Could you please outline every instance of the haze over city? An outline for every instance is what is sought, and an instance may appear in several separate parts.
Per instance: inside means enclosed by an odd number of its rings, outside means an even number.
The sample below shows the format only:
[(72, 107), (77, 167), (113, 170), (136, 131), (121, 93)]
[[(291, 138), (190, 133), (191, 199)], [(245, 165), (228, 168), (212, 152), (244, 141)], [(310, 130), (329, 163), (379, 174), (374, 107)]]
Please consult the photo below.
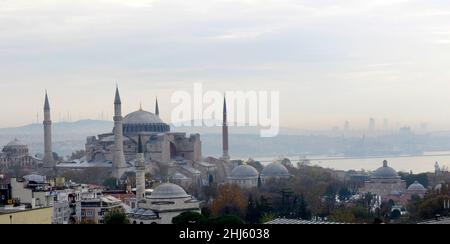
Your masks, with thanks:
[(449, 1), (387, 0), (364, 1), (358, 0), (344, 1), (322, 0), (318, 1), (268, 0), (213, 0), (209, 1), (145, 0), (86, 0), (78, 1), (50, 0), (46, 1), (2, 0), (0, 4), (0, 91), (2, 116), (0, 127), (14, 127), (34, 122), (38, 112), (42, 121), (43, 90), (48, 89), (53, 105), (54, 121), (70, 114), (71, 120), (105, 118), (111, 121), (114, 86), (118, 82), (124, 97), (124, 113), (138, 109), (140, 101), (148, 111), (153, 109), (155, 96), (159, 97), (162, 117), (169, 121), (171, 109), (176, 105), (170, 103), (170, 95), (177, 90), (192, 91), (193, 82), (203, 82), (205, 89), (223, 91), (240, 89), (245, 90), (280, 90), (280, 121), (282, 127), (309, 129), (328, 129), (335, 126), (343, 126), (347, 119), (354, 128), (367, 129), (369, 117), (377, 118), (377, 126), (381, 126), (385, 117), (392, 124), (417, 126), (426, 121), (432, 130), (450, 130), (450, 98), (447, 94), (450, 89), (450, 11), (442, 10), (450, 5)]

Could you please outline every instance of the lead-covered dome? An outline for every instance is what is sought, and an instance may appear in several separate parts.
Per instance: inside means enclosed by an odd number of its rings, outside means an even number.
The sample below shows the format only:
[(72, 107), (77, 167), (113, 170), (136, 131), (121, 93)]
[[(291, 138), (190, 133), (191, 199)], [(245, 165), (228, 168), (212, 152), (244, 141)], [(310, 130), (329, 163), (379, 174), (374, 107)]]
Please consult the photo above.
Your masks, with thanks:
[(124, 133), (125, 134), (145, 132), (166, 132), (170, 131), (170, 126), (162, 121), (159, 116), (150, 112), (141, 109), (131, 113), (125, 116), (123, 121)]
[(169, 183), (165, 183), (163, 184), (162, 184), (156, 188), (154, 190), (150, 196), (149, 199), (170, 199), (181, 198), (185, 198), (189, 197), (189, 196), (182, 187), (179, 186), (175, 184)]
[(240, 165), (234, 168), (231, 173), (231, 177), (230, 178), (238, 179), (249, 178), (257, 178), (259, 173), (258, 172), (254, 167), (244, 164), (246, 165)]
[(383, 167), (378, 168), (372, 175), (372, 178), (389, 179), (394, 179), (399, 178), (399, 177), (396, 171), (392, 168), (388, 166), (388, 162), (386, 161), (383, 162)]
[(421, 184), (417, 181), (414, 182), (414, 183), (409, 186), (407, 190), (410, 191), (426, 191), (426, 188)]
[(279, 162), (273, 162), (265, 167), (262, 172), (261, 175), (263, 177), (290, 177), (290, 175), (286, 167)]
[(22, 146), (27, 146), (27, 145), (16, 138), (14, 140), (10, 142), (6, 145), (7, 147)]
[(139, 110), (134, 112), (133, 112), (125, 116), (124, 120), (124, 124), (151, 124), (164, 123), (158, 116), (150, 112), (148, 112), (143, 110)]

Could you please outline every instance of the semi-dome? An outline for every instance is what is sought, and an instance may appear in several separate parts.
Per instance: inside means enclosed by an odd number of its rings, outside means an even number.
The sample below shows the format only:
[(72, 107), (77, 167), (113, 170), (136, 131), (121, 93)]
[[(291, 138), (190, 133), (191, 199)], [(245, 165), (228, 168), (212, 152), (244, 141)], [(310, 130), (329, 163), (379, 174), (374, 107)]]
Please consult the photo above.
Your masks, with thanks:
[(397, 173), (393, 168), (389, 167), (387, 161), (384, 161), (383, 163), (383, 167), (378, 168), (372, 175), (372, 179), (373, 178), (390, 179), (399, 178), (398, 174)]
[(421, 184), (417, 181), (414, 182), (414, 183), (409, 186), (407, 190), (410, 191), (426, 191), (426, 188)]
[(159, 116), (150, 112), (141, 109), (131, 113), (125, 116), (123, 122), (123, 129), (125, 135), (130, 134), (144, 132), (156, 132), (161, 133), (170, 131), (170, 126), (162, 121)]
[(184, 198), (189, 197), (189, 196), (182, 187), (179, 186), (175, 184), (169, 183), (165, 183), (155, 188), (152, 193), (149, 197), (149, 199), (165, 199)]
[(262, 177), (289, 177), (290, 175), (286, 167), (279, 162), (273, 162), (265, 167), (263, 170), (261, 174)]
[(254, 167), (244, 164), (246, 165), (240, 165), (234, 168), (231, 173), (231, 178), (251, 178), (258, 177), (258, 172)]

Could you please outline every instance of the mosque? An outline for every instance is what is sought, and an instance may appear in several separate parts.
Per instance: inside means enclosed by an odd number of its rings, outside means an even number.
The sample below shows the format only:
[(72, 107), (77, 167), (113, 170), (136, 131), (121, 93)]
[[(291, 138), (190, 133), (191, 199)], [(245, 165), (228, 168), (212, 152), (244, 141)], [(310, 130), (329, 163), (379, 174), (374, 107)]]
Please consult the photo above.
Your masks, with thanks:
[[(242, 165), (229, 159), (227, 107), (225, 97), (223, 105), (222, 144), (222, 156), (218, 158), (209, 157), (205, 158), (202, 155), (202, 142), (199, 134), (191, 134), (172, 132), (169, 124), (165, 123), (160, 117), (158, 100), (156, 100), (154, 114), (141, 108), (122, 117), (122, 102), (118, 87), (116, 87), (114, 102), (114, 125), (112, 132), (88, 137), (85, 146), (85, 157), (78, 162), (60, 162), (56, 164), (52, 154), (52, 125), (50, 113), (50, 103), (46, 92), (44, 108), (44, 144), (45, 150), (42, 162), (48, 167), (75, 169), (90, 167), (101, 167), (111, 171), (111, 175), (119, 181), (126, 179), (128, 172), (135, 172), (139, 168), (144, 174), (149, 173), (156, 179), (165, 182), (177, 183), (187, 189), (191, 186), (206, 186), (214, 182), (219, 183), (228, 183), (237, 184), (245, 188), (251, 188), (267, 182), (271, 179), (287, 179), (291, 177), (282, 162), (275, 162), (265, 167), (261, 173), (251, 166), (246, 164)], [(138, 166), (138, 159), (139, 151), (142, 151), (142, 162)]]
[(34, 156), (30, 156), (29, 151), (28, 145), (24, 143), (17, 139), (15, 139), (4, 146), (0, 154), (0, 169), (9, 169), (13, 168), (17, 166), (21, 168), (33, 168), (37, 167), (42, 164), (42, 160)]
[(388, 162), (383, 160), (383, 166), (374, 171), (371, 176), (369, 180), (365, 182), (364, 187), (361, 191), (363, 193), (369, 193), (375, 194), (381, 197), (383, 201), (387, 199), (389, 195), (392, 195), (404, 193), (406, 190), (406, 182), (403, 180), (401, 178), (396, 171), (396, 170), (388, 166)]

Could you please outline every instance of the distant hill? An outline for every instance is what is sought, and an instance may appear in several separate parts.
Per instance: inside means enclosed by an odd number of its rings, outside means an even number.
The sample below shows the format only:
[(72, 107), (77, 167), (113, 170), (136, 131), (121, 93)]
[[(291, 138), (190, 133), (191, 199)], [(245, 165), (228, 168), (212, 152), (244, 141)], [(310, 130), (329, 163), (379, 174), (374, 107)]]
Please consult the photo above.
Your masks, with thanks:
[[(271, 138), (260, 138), (260, 127), (230, 127), (230, 154), (234, 157), (246, 158), (251, 157), (298, 155), (387, 155), (396, 153), (406, 154), (410, 152), (435, 151), (450, 151), (450, 134), (444, 132), (421, 135), (412, 135), (393, 134), (375, 137), (363, 137), (359, 135), (344, 135), (340, 132), (335, 134), (323, 132), (309, 132), (282, 128), (278, 136)], [(93, 136), (103, 133), (111, 132), (113, 127), (113, 121), (91, 120), (82, 120), (75, 122), (53, 123), (53, 147), (55, 152), (64, 156), (68, 155), (77, 150), (84, 149), (87, 136)], [(19, 139), (28, 144), (33, 154), (42, 153), (43, 149), (43, 128), (41, 124), (32, 124), (20, 127), (0, 129), (0, 148), (15, 138)], [(200, 133), (202, 142), (202, 151), (204, 156), (220, 156), (222, 144), (221, 136), (222, 130), (221, 126), (211, 127), (194, 127), (184, 126), (178, 127), (172, 126), (171, 130), (175, 132)]]

